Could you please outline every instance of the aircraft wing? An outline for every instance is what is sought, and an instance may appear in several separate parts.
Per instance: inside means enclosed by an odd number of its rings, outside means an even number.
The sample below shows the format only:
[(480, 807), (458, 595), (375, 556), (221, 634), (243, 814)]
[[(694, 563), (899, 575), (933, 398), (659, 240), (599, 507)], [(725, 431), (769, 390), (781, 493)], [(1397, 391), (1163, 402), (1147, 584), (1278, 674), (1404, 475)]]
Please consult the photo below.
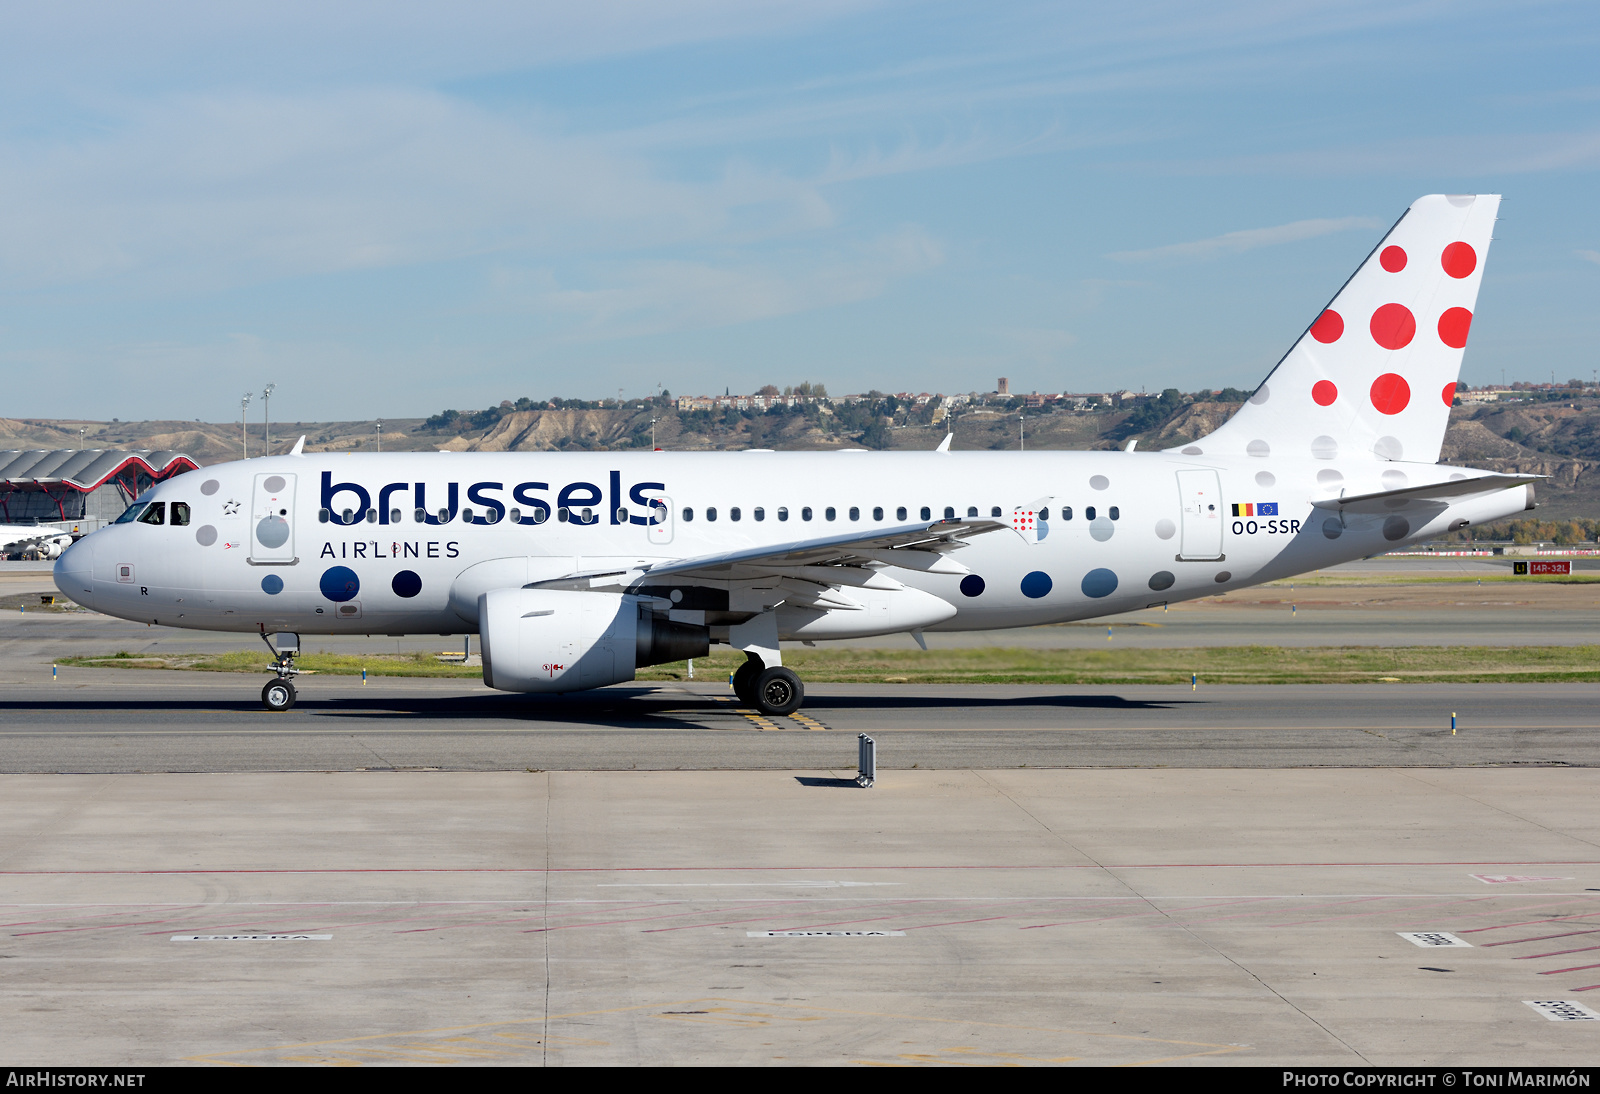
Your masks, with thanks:
[(866, 568), (873, 563), (925, 572), (963, 574), (970, 571), (947, 555), (965, 546), (969, 537), (1010, 527), (995, 520), (955, 520), (918, 523), (877, 529), (865, 534), (858, 532), (654, 563), (643, 563), (634, 568), (586, 571), (529, 584), (529, 588), (592, 588), (614, 585), (654, 584), (667, 577), (734, 583), (769, 576), (828, 580), (836, 573), (847, 584), (864, 584), (846, 577), (851, 567), (859, 574), (871, 574)]
[(1534, 483), (1547, 476), (1518, 474), (1491, 474), (1472, 477), (1465, 477), (1428, 485), (1357, 495), (1312, 500), (1313, 507), (1328, 510), (1359, 513), (1379, 513), (1390, 512), (1406, 503), (1435, 501), (1446, 503), (1468, 497), (1492, 493)]

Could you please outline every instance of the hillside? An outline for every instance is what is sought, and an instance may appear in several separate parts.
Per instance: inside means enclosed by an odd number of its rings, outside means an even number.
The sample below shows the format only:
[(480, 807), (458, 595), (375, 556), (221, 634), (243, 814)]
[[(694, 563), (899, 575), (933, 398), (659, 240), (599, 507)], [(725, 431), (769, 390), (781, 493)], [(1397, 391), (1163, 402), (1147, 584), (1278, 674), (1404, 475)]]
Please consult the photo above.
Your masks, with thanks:
[[(520, 410), (508, 402), (488, 411), (383, 421), (381, 443), (383, 451), (572, 451), (649, 449), (653, 417), (656, 445), (664, 449), (706, 451), (757, 448), (824, 450), (854, 447), (931, 450), (944, 438), (946, 424), (931, 422), (931, 407), (913, 408), (887, 397), (875, 403), (842, 404), (829, 410), (814, 405), (768, 411), (679, 412), (668, 404), (644, 401), (619, 408), (587, 404)], [(1539, 518), (1552, 521), (1600, 518), (1600, 400), (1584, 399), (1455, 407), (1443, 447), (1443, 461), (1497, 470), (1550, 476), (1539, 488)], [(1120, 448), (1133, 436), (1147, 449), (1177, 446), (1207, 434), (1227, 420), (1239, 403), (1186, 398), (1173, 391), (1131, 409), (1027, 410), (1022, 421), (1029, 450), (1078, 450)], [(239, 458), (242, 450), (239, 424), (171, 421), (113, 422), (0, 418), (0, 448), (76, 448), (82, 428), (84, 447), (179, 450), (206, 464)], [(380, 443), (375, 421), (273, 423), (273, 451), (282, 453), (303, 433), (308, 451), (374, 451)], [(1015, 450), (1019, 445), (1019, 406), (1013, 405), (962, 407), (954, 417), (955, 449)], [(261, 455), (264, 431), (259, 421), (250, 425), (250, 454)]]

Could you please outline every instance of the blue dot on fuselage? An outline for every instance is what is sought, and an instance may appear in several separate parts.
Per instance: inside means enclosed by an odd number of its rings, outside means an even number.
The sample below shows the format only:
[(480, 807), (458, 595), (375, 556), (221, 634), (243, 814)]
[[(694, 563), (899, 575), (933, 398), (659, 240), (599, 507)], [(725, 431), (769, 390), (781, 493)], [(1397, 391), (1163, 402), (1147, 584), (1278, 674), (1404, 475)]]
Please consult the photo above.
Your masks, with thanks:
[(1053, 583), (1049, 575), (1041, 571), (1032, 571), (1021, 580), (1021, 590), (1026, 597), (1037, 599), (1046, 596), (1052, 589)]
[(1101, 598), (1109, 595), (1115, 591), (1118, 586), (1118, 577), (1112, 570), (1104, 568), (1096, 568), (1085, 575), (1081, 584), (1083, 594), (1091, 598)]
[(969, 574), (962, 579), (959, 586), (961, 593), (968, 597), (977, 597), (983, 593), (986, 586), (983, 578), (975, 574)]
[(325, 571), (320, 580), (319, 587), (322, 595), (332, 602), (343, 602), (351, 600), (359, 593), (360, 580), (353, 570), (342, 566), (334, 566)]
[(416, 573), (409, 570), (402, 570), (394, 575), (392, 582), (392, 588), (395, 594), (403, 598), (413, 598), (420, 593), (422, 586), (422, 578)]
[(281, 577), (275, 574), (266, 574), (261, 581), (261, 586), (264, 592), (270, 595), (275, 595), (281, 592), (284, 587), (284, 583)]

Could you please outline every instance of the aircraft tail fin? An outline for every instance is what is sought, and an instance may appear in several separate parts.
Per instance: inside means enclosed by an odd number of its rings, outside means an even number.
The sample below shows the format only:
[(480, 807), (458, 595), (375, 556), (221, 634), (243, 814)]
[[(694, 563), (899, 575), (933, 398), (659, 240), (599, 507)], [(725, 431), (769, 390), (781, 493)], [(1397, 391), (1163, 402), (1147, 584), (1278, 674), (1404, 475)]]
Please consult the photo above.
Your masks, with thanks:
[(1499, 204), (1500, 195), (1429, 195), (1416, 200), (1282, 359), (1239, 412), (1215, 432), (1175, 451), (1191, 455), (1285, 456), (1329, 460), (1362, 457), (1428, 463), (1438, 460)]

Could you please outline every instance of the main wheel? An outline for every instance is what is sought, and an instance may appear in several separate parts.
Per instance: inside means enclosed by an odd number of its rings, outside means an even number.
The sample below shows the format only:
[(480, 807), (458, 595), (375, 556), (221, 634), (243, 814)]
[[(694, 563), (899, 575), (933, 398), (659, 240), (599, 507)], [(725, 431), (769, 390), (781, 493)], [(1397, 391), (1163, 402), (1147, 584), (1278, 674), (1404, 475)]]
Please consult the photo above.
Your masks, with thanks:
[(262, 702), (267, 710), (277, 712), (288, 711), (296, 702), (296, 691), (292, 683), (286, 679), (277, 679), (267, 683), (262, 690)]
[(793, 671), (782, 667), (774, 667), (762, 671), (757, 678), (754, 687), (754, 705), (765, 715), (788, 715), (799, 709), (803, 700), (803, 687), (799, 678)]
[(739, 666), (732, 675), (731, 684), (733, 691), (743, 704), (753, 706), (757, 703), (754, 687), (757, 678), (764, 668), (763, 663), (757, 659), (748, 659)]

